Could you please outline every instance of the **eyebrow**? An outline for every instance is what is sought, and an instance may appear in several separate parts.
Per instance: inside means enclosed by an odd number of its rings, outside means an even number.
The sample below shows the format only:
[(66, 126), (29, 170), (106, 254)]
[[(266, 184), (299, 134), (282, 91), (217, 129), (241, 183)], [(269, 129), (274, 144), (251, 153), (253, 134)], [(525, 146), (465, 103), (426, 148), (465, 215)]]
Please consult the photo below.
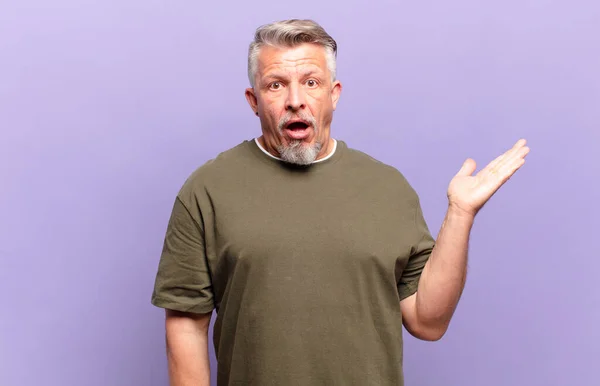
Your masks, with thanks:
[[(300, 77), (305, 77), (313, 75), (323, 75), (322, 71), (314, 69), (309, 69), (311, 70), (304, 71), (300, 73)], [(283, 73), (274, 72), (269, 74), (264, 77), (264, 80), (287, 78), (287, 75), (281, 74)]]

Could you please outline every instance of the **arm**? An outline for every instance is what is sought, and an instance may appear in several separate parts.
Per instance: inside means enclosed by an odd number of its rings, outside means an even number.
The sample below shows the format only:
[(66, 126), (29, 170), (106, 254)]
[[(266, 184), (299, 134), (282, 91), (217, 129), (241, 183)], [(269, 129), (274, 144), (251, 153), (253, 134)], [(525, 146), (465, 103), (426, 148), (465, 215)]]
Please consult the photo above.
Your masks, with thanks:
[(167, 353), (169, 372), (170, 386), (210, 386), (210, 367), (208, 349), (208, 332), (211, 313), (205, 314), (196, 314), (184, 313), (170, 310), (166, 310), (166, 331)]
[(470, 234), (476, 214), (491, 197), (524, 163), (529, 150), (524, 140), (519, 140), (512, 148), (492, 162), (473, 177), (476, 166), (474, 160), (468, 159), (452, 180), (448, 189), (449, 207), (429, 259), (423, 269), (416, 293), (401, 301), (400, 305), (405, 327), (415, 337), (425, 340), (440, 340), (447, 330), (465, 285), (467, 267), (468, 243)]
[[(171, 386), (209, 385), (208, 334), (209, 323), (214, 306), (210, 268), (205, 254), (204, 235), (198, 205), (192, 201), (186, 205), (178, 195), (175, 201), (167, 228), (151, 301), (155, 306), (165, 309), (166, 317), (165, 321), (168, 368)], [(187, 193), (182, 197), (190, 197)]]
[(436, 244), (423, 270), (416, 293), (403, 300), (400, 304), (405, 328), (414, 336), (420, 339), (433, 341), (438, 340), (445, 334), (464, 287), (466, 277), (469, 234), (473, 223), (474, 218), (450, 207), (447, 212), (436, 241)]

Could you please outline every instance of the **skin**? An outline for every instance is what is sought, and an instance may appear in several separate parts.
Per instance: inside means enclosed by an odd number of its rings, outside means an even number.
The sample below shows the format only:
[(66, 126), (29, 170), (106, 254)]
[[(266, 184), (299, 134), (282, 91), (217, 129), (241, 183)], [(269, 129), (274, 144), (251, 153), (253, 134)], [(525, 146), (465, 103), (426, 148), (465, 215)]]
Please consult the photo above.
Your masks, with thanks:
[(208, 333), (211, 314), (197, 314), (187, 313), (170, 310), (166, 310), (166, 318), (165, 322), (167, 355), (170, 386), (210, 386), (210, 368), (208, 346), (209, 342)]
[(246, 98), (253, 112), (261, 119), (262, 134), (259, 140), (262, 146), (274, 156), (279, 156), (278, 145), (289, 146), (291, 138), (277, 129), (279, 122), (287, 116), (294, 118), (310, 117), (316, 121), (318, 130), (311, 126), (309, 137), (303, 140), (303, 146), (312, 145), (319, 140), (323, 147), (315, 159), (321, 159), (332, 151), (333, 141), (330, 135), (330, 130), (333, 114), (340, 96), (342, 87), (341, 82), (332, 80), (327, 65), (325, 48), (312, 44), (304, 44), (294, 47), (281, 47), (263, 46), (260, 50), (254, 88), (248, 88), (245, 92)]

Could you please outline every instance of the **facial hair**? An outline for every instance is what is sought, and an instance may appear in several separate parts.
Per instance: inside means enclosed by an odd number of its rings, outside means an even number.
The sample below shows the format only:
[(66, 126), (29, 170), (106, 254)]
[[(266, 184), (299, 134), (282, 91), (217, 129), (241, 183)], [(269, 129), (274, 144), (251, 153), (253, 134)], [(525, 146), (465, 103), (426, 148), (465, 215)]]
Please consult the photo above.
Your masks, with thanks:
[[(281, 144), (277, 146), (277, 150), (282, 160), (289, 163), (299, 165), (309, 165), (315, 161), (321, 150), (323, 145), (320, 141), (316, 140), (313, 144), (305, 144), (303, 140), (289, 139), (287, 144)], [(284, 136), (283, 130), (287, 123), (294, 119), (300, 119), (310, 124), (314, 131), (315, 136), (318, 134), (319, 130), (316, 120), (311, 115), (303, 113), (293, 114), (289, 113), (279, 121), (278, 128), (279, 135)]]

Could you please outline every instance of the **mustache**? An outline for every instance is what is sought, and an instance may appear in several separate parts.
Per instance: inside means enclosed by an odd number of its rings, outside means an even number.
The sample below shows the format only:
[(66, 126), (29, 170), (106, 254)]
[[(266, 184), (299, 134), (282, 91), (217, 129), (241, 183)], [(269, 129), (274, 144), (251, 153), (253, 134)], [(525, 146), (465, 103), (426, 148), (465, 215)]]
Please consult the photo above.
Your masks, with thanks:
[(316, 120), (312, 115), (308, 113), (301, 112), (299, 113), (289, 113), (284, 116), (280, 121), (278, 125), (278, 130), (281, 131), (290, 121), (297, 120), (302, 120), (308, 123), (316, 130), (317, 128), (317, 124)]

